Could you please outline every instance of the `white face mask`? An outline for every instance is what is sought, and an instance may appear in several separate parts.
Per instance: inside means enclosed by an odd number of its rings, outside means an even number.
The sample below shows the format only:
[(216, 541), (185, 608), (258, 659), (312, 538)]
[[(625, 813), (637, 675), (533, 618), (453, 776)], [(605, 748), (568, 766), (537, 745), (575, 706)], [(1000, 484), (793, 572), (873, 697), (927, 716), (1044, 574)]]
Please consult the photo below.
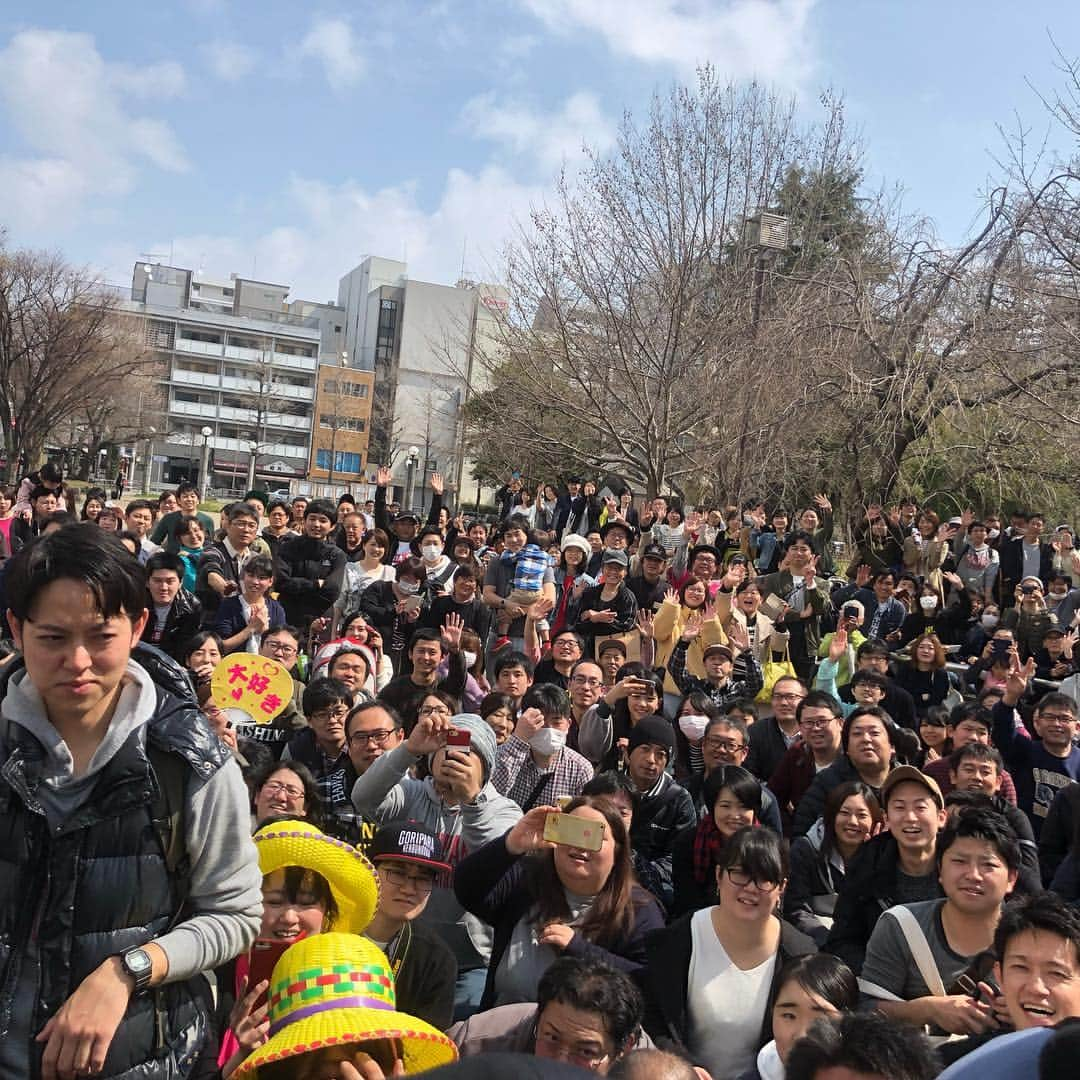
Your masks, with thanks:
[(700, 741), (704, 736), (709, 720), (707, 716), (688, 714), (679, 717), (679, 727), (688, 740), (695, 743)]
[(996, 539), (1000, 534), (1000, 530), (996, 528), (992, 528), (988, 530), (988, 539)]
[(937, 598), (930, 596), (924, 596), (919, 598), (920, 607), (925, 611), (933, 611), (937, 606)]
[(437, 560), (442, 555), (442, 547), (437, 544), (426, 544), (421, 547), (421, 551), (424, 559), (430, 562)]
[(1058, 603), (1066, 599), (1069, 594), (1066, 592), (1051, 592), (1046, 595), (1052, 602)]
[(477, 653), (463, 650), (463, 657), (466, 668), (471, 669), (475, 664), (477, 660)]
[(566, 733), (556, 728), (544, 727), (532, 735), (529, 740), (530, 747), (543, 756), (551, 756), (563, 749), (566, 743)]
[(419, 593), (420, 589), (419, 583), (402, 580), (398, 580), (397, 585), (398, 589), (405, 595), (415, 595)]
[(992, 629), (997, 626), (999, 619), (997, 615), (985, 613), (981, 616), (980, 622), (982, 626), (987, 629)]

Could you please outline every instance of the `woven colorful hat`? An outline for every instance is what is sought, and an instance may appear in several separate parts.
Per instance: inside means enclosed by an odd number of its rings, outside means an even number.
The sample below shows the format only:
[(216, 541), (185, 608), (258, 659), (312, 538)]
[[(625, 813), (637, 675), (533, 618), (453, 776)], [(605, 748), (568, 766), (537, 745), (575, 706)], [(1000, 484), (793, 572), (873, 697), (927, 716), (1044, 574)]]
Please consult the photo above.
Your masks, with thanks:
[(264, 876), (286, 867), (297, 866), (317, 872), (326, 879), (339, 910), (333, 929), (358, 935), (368, 926), (375, 912), (379, 896), (378, 879), (374, 868), (367, 858), (348, 843), (326, 834), (307, 821), (290, 820), (263, 825), (253, 836), (259, 855), (260, 870)]
[(241, 1080), (255, 1076), (260, 1067), (326, 1047), (383, 1039), (401, 1039), (406, 1074), (411, 1075), (457, 1060), (457, 1047), (449, 1038), (425, 1021), (396, 1011), (395, 987), (389, 960), (377, 946), (364, 937), (345, 933), (327, 933), (306, 938), (289, 948), (278, 961), (270, 978), (269, 1001), (270, 1039), (242, 1062), (233, 1076)]

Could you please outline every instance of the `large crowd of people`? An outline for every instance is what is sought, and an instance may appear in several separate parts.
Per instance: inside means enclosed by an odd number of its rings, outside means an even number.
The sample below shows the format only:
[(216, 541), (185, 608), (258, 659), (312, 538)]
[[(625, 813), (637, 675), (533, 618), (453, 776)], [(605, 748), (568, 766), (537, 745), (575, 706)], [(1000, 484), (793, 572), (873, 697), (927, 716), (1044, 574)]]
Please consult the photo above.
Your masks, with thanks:
[[(912, 500), (869, 508), (842, 543), (825, 494), (789, 509), (758, 502), (692, 509), (673, 498), (640, 499), (581, 478), (529, 487), (514, 473), (487, 519), (444, 506), (442, 477), (432, 475), (423, 518), (389, 501), (390, 470), (379, 469), (374, 499), (271, 498), (256, 490), (210, 515), (193, 484), (121, 506), (100, 489), (76, 493), (52, 464), (0, 495), (0, 602), (6, 610), (0, 680), (0, 1077), (378, 1079), (406, 1075), (600, 1075), (684, 1080), (914, 1080), (1072, 1075), (1080, 1029), (1080, 559), (1073, 530), (1028, 509), (941, 517)], [(213, 678), (225, 658), (242, 652), (275, 661), (293, 683), (268, 722), (220, 707)]]

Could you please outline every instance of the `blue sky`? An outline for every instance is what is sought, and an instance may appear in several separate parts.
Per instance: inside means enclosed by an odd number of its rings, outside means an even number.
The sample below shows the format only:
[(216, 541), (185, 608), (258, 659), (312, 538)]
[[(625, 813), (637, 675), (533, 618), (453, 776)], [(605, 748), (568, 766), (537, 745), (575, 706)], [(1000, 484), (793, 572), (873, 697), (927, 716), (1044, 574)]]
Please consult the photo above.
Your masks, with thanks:
[[(707, 59), (732, 78), (756, 75), (798, 95), (808, 116), (822, 87), (832, 87), (846, 97), (849, 120), (863, 135), (869, 179), (905, 188), (905, 208), (933, 219), (946, 243), (958, 243), (973, 225), (1003, 146), (998, 126), (1014, 127), (1017, 112), (1040, 138), (1050, 124), (1029, 82), (1050, 95), (1060, 86), (1049, 34), (1072, 56), (1080, 52), (1080, 5), (1070, 2), (806, 0), (457, 0), (288, 4), (272, 0), (176, 0), (150, 5), (46, 1), (0, 11), (0, 221), (13, 245), (52, 248), (123, 283), (140, 254), (153, 253), (219, 277), (232, 271), (291, 284), (294, 297), (333, 298), (338, 277), (367, 254), (408, 259), (411, 276), (452, 283), (463, 265), (472, 276), (489, 276), (515, 220), (542, 201), (562, 160), (574, 161), (582, 142), (608, 147), (623, 109), (641, 112), (654, 88), (692, 77), (695, 63)], [(1051, 140), (1063, 153), (1071, 149), (1056, 129)]]

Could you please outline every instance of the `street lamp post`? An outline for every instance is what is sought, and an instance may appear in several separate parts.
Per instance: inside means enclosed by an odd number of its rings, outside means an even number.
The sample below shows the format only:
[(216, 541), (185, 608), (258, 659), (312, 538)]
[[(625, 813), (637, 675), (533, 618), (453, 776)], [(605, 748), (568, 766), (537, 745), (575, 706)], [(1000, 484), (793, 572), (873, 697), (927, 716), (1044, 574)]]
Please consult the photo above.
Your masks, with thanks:
[(213, 433), (209, 426), (203, 426), (200, 432), (203, 440), (201, 461), (200, 482), (201, 499), (204, 501), (208, 498), (209, 486), (209, 439)]
[(250, 491), (254, 489), (255, 485), (256, 458), (258, 447), (258, 443), (254, 441), (248, 442), (249, 456), (247, 483), (247, 490)]
[(143, 490), (148, 493), (152, 490), (153, 474), (154, 437), (156, 433), (156, 429), (152, 425), (148, 429)]
[(408, 513), (412, 512), (414, 496), (415, 472), (420, 452), (417, 446), (413, 445), (408, 448), (406, 460), (407, 473), (406, 484), (406, 493), (404, 503), (404, 511)]

